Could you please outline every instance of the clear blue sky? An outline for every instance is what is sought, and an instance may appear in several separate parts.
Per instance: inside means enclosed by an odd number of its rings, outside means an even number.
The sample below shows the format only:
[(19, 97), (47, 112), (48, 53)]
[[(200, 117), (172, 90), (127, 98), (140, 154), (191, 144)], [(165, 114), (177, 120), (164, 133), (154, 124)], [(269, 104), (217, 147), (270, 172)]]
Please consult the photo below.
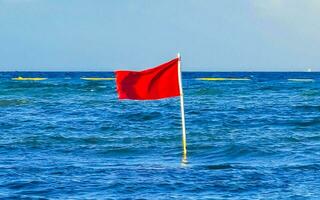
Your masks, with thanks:
[(0, 70), (103, 70), (126, 69), (141, 69), (152, 66), (171, 58), (178, 52), (182, 54), (183, 70), (229, 71), (305, 71), (308, 67), (315, 71), (320, 71), (320, 56), (319, 52), (320, 42), (320, 0), (165, 0), (158, 1), (148, 0), (0, 0)]

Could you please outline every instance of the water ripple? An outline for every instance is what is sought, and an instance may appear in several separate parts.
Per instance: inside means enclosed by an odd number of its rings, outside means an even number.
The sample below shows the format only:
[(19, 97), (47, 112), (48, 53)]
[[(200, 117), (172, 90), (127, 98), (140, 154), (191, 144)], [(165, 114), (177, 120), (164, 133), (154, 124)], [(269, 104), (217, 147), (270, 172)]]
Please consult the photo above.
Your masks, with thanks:
[[(179, 97), (158, 101), (118, 101), (113, 81), (83, 81), (79, 77), (112, 77), (114, 73), (68, 73), (16, 72), (8, 73), (0, 72), (0, 199), (317, 199), (320, 195), (320, 136), (319, 132), (320, 120), (320, 84), (319, 73), (183, 73), (188, 149), (188, 164), (181, 164), (181, 126)], [(199, 77), (250, 77), (252, 81), (242, 82), (207, 82), (194, 80)], [(48, 77), (48, 80), (39, 82), (25, 82), (13, 81), (9, 78), (18, 76), (31, 77)], [(286, 79), (315, 79), (313, 83), (290, 82)]]

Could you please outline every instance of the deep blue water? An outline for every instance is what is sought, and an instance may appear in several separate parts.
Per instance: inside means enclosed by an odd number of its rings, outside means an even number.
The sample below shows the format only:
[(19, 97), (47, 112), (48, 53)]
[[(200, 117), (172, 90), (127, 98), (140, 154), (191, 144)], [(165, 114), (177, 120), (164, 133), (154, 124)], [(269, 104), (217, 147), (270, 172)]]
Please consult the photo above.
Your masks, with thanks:
[[(320, 73), (183, 73), (189, 163), (185, 166), (181, 165), (181, 131), (179, 98), (175, 98), (157, 101), (118, 101), (114, 81), (86, 81), (78, 78), (83, 77), (111, 77), (113, 73), (78, 73), (2, 72), (0, 78), (0, 198), (51, 199), (320, 199)], [(197, 77), (250, 77), (251, 81), (198, 81)], [(48, 77), (48, 80), (35, 82), (10, 80), (16, 76), (30, 77), (35, 76)], [(313, 78), (314, 82), (287, 81), (291, 78)]]

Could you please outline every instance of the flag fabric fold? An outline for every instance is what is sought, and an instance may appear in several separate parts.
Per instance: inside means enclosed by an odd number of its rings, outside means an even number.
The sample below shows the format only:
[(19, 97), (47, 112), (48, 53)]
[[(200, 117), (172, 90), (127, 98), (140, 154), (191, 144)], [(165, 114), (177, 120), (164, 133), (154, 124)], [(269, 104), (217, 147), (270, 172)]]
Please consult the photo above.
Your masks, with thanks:
[(156, 67), (141, 71), (126, 71), (120, 70), (115, 72), (116, 82), (118, 95), (119, 99), (145, 100), (154, 100), (173, 97), (180, 96), (179, 79), (179, 57), (168, 62), (162, 64)]

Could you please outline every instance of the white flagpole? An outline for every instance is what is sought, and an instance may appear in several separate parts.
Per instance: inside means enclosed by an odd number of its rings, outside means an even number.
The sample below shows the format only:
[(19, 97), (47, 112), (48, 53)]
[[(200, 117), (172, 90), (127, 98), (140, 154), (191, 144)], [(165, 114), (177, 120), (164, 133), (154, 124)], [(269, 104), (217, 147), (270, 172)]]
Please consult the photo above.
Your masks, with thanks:
[(183, 151), (183, 155), (182, 162), (185, 163), (187, 162), (187, 152), (186, 133), (185, 122), (184, 105), (184, 99), (182, 83), (181, 70), (181, 58), (179, 53), (178, 52), (177, 58), (179, 59), (178, 62), (178, 73), (179, 85), (180, 95), (181, 113), (182, 131), (182, 139)]

